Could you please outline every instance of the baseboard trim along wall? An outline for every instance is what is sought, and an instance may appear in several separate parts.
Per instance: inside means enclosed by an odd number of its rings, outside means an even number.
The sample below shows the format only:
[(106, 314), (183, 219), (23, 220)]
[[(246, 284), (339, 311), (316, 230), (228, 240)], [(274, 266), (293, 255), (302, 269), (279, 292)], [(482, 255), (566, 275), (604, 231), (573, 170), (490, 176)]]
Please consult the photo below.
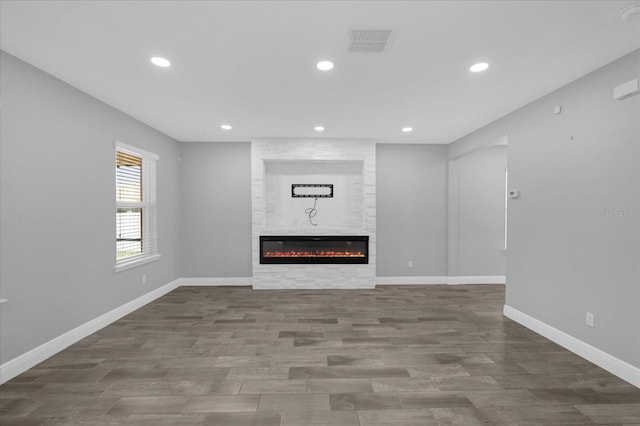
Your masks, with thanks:
[(444, 276), (400, 276), (398, 277), (376, 277), (376, 285), (428, 285), (447, 284), (448, 277)]
[(506, 284), (506, 276), (455, 276), (453, 277), (449, 276), (446, 284), (454, 285), (467, 284)]
[(543, 336), (574, 353), (582, 357), (635, 386), (640, 388), (640, 368), (635, 367), (607, 353), (553, 327), (543, 322), (517, 310), (505, 304), (503, 311), (504, 316)]
[(178, 279), (143, 295), (73, 329), (27, 352), (0, 365), (0, 384), (4, 383), (33, 367), (84, 338), (96, 332), (121, 318), (179, 287)]
[[(447, 284), (451, 285), (472, 284), (506, 284), (506, 276), (459, 276), (455, 277), (441, 276), (400, 276), (396, 277), (375, 277), (375, 285), (442, 285)], [(181, 278), (177, 280), (180, 286), (253, 286), (252, 277), (210, 277), (206, 278)]]
[(376, 285), (422, 285), (445, 284), (453, 285), (470, 284), (506, 284), (506, 276), (459, 276), (455, 277), (443, 276), (401, 276), (399, 277), (376, 277)]
[(209, 278), (181, 278), (178, 280), (180, 286), (252, 286), (252, 277), (228, 277), (224, 278), (216, 277), (211, 277)]
[[(506, 284), (506, 276), (459, 276), (455, 277), (441, 276), (399, 276), (397, 277), (376, 277), (375, 280), (376, 285), (422, 285), (447, 284), (451, 285), (470, 284)], [(181, 278), (177, 280), (180, 286), (253, 286), (252, 277), (210, 277), (206, 278)]]

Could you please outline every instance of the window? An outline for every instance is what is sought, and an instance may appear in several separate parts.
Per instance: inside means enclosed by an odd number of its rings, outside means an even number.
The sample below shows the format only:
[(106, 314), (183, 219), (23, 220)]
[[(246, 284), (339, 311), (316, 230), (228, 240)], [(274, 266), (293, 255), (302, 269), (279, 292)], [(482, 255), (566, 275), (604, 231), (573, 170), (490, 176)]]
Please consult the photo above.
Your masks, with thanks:
[(159, 157), (155, 154), (144, 151), (116, 141), (115, 152), (116, 224), (116, 271), (125, 269), (155, 260), (159, 258), (157, 247), (157, 229), (156, 214), (157, 210), (156, 195), (156, 163)]

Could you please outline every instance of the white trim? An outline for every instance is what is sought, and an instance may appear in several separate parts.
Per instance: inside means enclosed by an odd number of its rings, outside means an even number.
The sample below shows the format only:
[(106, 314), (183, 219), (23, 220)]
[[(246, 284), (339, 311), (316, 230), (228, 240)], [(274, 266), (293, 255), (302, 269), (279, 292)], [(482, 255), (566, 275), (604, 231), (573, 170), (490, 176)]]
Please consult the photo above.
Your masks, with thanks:
[[(376, 285), (413, 285), (462, 284), (506, 284), (506, 276), (464, 276), (458, 277), (436, 276), (398, 276), (396, 277), (375, 277), (375, 281)], [(181, 286), (253, 286), (252, 277), (209, 277), (205, 278), (180, 278), (179, 282)], [(361, 288), (371, 288), (367, 286)]]
[(252, 277), (230, 277), (226, 278), (216, 277), (211, 277), (209, 278), (181, 278), (178, 280), (181, 286), (252, 286)]
[(159, 160), (159, 155), (139, 148), (125, 143), (118, 140), (114, 140), (113, 147), (123, 150), (128, 151), (141, 157), (144, 159), (155, 160)]
[(400, 276), (398, 277), (375, 277), (376, 285), (426, 285), (447, 284), (448, 277), (444, 276)]
[(459, 276), (455, 277), (441, 276), (401, 276), (399, 277), (376, 277), (376, 285), (422, 285), (445, 284), (453, 285), (468, 284), (506, 284), (506, 276)]
[(130, 313), (166, 294), (178, 287), (178, 279), (167, 284), (120, 306), (48, 341), (39, 346), (0, 365), (0, 384), (4, 383), (24, 372), (68, 347), (86, 337), (94, 333)]
[(640, 368), (634, 366), (580, 340), (553, 327), (539, 320), (517, 310), (507, 305), (504, 305), (503, 314), (508, 318), (545, 337), (563, 347), (593, 363), (635, 386), (640, 388)]
[(458, 276), (456, 277), (448, 277), (447, 284), (451, 285), (470, 284), (506, 284), (506, 276)]
[(153, 254), (151, 255), (143, 255), (134, 259), (136, 260), (132, 260), (122, 263), (118, 264), (114, 266), (114, 272), (120, 272), (126, 270), (152, 262), (157, 260), (162, 256), (159, 254)]

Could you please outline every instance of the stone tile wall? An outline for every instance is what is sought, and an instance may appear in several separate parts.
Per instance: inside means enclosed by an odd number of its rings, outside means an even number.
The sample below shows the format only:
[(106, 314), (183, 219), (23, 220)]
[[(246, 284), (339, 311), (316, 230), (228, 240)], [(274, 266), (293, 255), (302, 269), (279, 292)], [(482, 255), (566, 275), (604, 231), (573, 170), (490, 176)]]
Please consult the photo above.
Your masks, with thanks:
[[(252, 141), (251, 161), (252, 173), (252, 233), (253, 285), (254, 289), (278, 289), (375, 288), (376, 240), (376, 178), (375, 141), (287, 139), (261, 139)], [(308, 226), (285, 228), (267, 225), (267, 210), (265, 168), (265, 162), (276, 160), (298, 161), (302, 163), (306, 161), (327, 161), (328, 167), (341, 161), (362, 161), (362, 204), (357, 207), (362, 213), (361, 226), (328, 227), (320, 224), (316, 227)], [(259, 235), (369, 235), (369, 264), (343, 265), (263, 265), (259, 263)], [(345, 220), (345, 223), (353, 223), (353, 220)]]

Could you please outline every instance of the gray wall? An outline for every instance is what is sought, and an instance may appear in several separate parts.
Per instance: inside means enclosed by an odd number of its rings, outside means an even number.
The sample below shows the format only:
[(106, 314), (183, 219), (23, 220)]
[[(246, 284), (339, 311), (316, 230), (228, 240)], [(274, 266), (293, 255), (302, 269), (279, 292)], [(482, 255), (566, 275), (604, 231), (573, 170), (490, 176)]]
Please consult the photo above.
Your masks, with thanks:
[(503, 146), (494, 146), (473, 151), (449, 162), (448, 201), (448, 275), (453, 277), (458, 276), (504, 276), (506, 272), (506, 258), (504, 250), (505, 200), (505, 171), (507, 164), (507, 148)]
[[(252, 276), (251, 253), (250, 143), (182, 143), (181, 148), (181, 205), (185, 206), (181, 216), (181, 276), (189, 278), (210, 277), (248, 277)], [(447, 276), (447, 239), (446, 230), (447, 146), (377, 144), (377, 276)], [(413, 269), (406, 266), (409, 259), (415, 263)]]
[[(421, 276), (447, 276), (447, 270), (447, 145), (417, 145), (377, 144), (376, 149), (377, 173), (377, 266), (376, 275), (380, 277)], [(413, 261), (414, 268), (407, 267), (409, 259)]]
[[(635, 366), (640, 367), (640, 224), (640, 95), (621, 101), (612, 99), (612, 87), (639, 76), (640, 51), (636, 51), (558, 90), (454, 143), (451, 152), (463, 152), (482, 145), (487, 145), (504, 134), (509, 134), (509, 187), (521, 190), (521, 198), (509, 202), (509, 214), (506, 304)], [(595, 313), (595, 329), (585, 326), (586, 311)], [(563, 113), (555, 116), (552, 111), (555, 105), (562, 105)]]
[(181, 205), (185, 207), (182, 212), (181, 233), (181, 253), (182, 277), (190, 278), (207, 277), (252, 277), (251, 238), (252, 234), (251, 211), (251, 143), (233, 143), (182, 143), (181, 148), (182, 166), (181, 181)]
[[(0, 307), (2, 343), (0, 347), (0, 364), (5, 362), (177, 278), (178, 274), (177, 248), (179, 243), (178, 143), (166, 136), (49, 75), (1, 51), (0, 62), (0, 89), (2, 97), (0, 120), (0, 265), (0, 295), (10, 301)], [(114, 138), (158, 154), (158, 224), (160, 261), (115, 274), (115, 215)], [(148, 284), (142, 285), (142, 274), (148, 274)]]

